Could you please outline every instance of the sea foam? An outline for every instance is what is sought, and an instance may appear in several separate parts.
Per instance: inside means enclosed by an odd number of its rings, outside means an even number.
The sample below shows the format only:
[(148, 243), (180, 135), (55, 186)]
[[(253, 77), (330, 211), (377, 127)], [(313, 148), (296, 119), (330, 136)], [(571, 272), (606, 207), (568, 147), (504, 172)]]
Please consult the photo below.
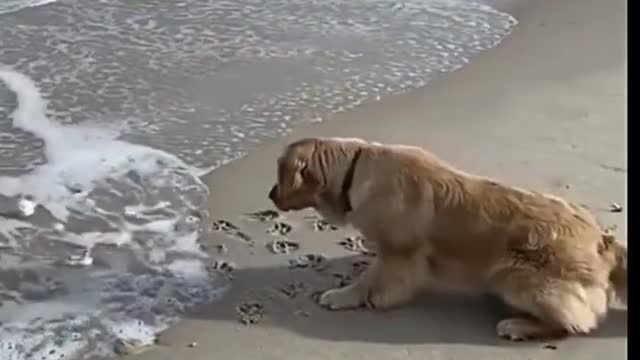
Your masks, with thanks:
[(207, 189), (199, 180), (200, 170), (191, 167), (172, 155), (155, 149), (118, 140), (119, 129), (87, 125), (67, 126), (53, 122), (46, 115), (46, 104), (34, 82), (23, 74), (2, 68), (0, 78), (17, 97), (17, 106), (12, 115), (14, 127), (30, 132), (45, 142), (46, 163), (18, 177), (0, 177), (0, 194), (10, 200), (14, 198), (20, 211), (17, 218), (0, 219), (0, 319), (0, 352), (6, 360), (32, 358), (51, 359), (85, 357), (91, 354), (110, 354), (113, 343), (119, 339), (140, 344), (152, 343), (155, 336), (188, 307), (215, 299), (223, 293), (228, 285), (223, 278), (218, 278), (206, 269), (207, 258), (197, 244), (202, 206), (207, 196)]

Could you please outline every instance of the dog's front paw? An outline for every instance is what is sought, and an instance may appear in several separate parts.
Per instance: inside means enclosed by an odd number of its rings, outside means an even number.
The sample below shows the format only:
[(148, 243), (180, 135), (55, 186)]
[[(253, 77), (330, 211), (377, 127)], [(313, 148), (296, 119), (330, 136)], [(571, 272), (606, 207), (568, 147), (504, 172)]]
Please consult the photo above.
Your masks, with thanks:
[(360, 307), (364, 304), (364, 300), (357, 290), (350, 286), (337, 288), (326, 291), (320, 296), (319, 303), (321, 305), (332, 310), (351, 309)]

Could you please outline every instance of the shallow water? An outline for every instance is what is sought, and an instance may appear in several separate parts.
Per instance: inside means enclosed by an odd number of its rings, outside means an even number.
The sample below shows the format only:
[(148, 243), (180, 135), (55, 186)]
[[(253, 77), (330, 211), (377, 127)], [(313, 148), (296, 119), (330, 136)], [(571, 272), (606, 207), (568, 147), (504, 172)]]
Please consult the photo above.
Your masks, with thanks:
[[(465, 1), (390, 1), (240, 0), (144, 1), (133, 3), (122, 0), (64, 1), (0, 13), (0, 63), (10, 67), (0, 71), (0, 128), (0, 215), (0, 272), (0, 351), (3, 359), (80, 359), (93, 354), (110, 355), (116, 338), (147, 343), (189, 306), (221, 296), (229, 285), (225, 278), (207, 270), (208, 258), (198, 247), (197, 238), (207, 191), (197, 176), (253, 149), (261, 141), (288, 132), (295, 123), (320, 120), (328, 114), (351, 108), (366, 100), (423, 86), (437, 74), (456, 70), (477, 53), (497, 45), (514, 26), (516, 20), (485, 5)], [(38, 204), (31, 215), (28, 207)]]
[(57, 1), (55, 0), (3, 0), (0, 4), (0, 14), (14, 12), (26, 8), (34, 7)]

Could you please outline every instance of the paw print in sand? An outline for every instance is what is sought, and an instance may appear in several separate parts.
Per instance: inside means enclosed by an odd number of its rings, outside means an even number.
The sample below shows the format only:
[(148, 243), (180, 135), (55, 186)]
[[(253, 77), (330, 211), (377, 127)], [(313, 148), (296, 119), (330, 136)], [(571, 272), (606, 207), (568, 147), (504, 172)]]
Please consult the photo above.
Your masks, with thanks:
[(244, 214), (248, 217), (253, 220), (256, 220), (262, 222), (268, 222), (273, 221), (279, 218), (280, 218), (280, 214), (276, 211), (274, 210), (262, 210), (264, 211), (259, 211), (252, 213), (250, 213)]
[(271, 235), (274, 235), (285, 236), (291, 232), (292, 228), (292, 226), (286, 223), (282, 222), (275, 222), (268, 230), (267, 228), (267, 233)]
[(338, 227), (330, 223), (326, 220), (322, 219), (315, 219), (313, 225), (315, 230), (318, 231), (322, 232), (329, 231), (335, 231), (339, 229)]
[(294, 269), (312, 269), (316, 271), (321, 271), (325, 270), (328, 266), (328, 261), (326, 257), (322, 255), (312, 254), (307, 254), (298, 257), (289, 261), (289, 268)]
[(296, 242), (287, 240), (275, 240), (266, 245), (267, 247), (272, 253), (277, 254), (288, 254), (294, 251), (296, 251), (300, 248), (300, 244)]
[(315, 231), (323, 232), (328, 231), (335, 231), (340, 229), (326, 220), (313, 215), (310, 216), (305, 216), (304, 218), (308, 221), (310, 221)]
[(276, 289), (283, 295), (290, 299), (293, 299), (300, 295), (307, 293), (309, 290), (309, 286), (304, 283), (300, 281), (295, 281), (297, 282), (292, 282), (278, 288)]
[(260, 303), (256, 301), (247, 301), (249, 302), (244, 302), (236, 306), (236, 311), (239, 317), (239, 320), (242, 324), (247, 325), (256, 324), (261, 321), (264, 315), (264, 306)]
[(225, 260), (215, 260), (209, 265), (208, 269), (212, 271), (216, 271), (224, 274), (229, 275), (235, 270), (236, 266), (233, 262)]
[(213, 231), (220, 231), (224, 232), (239, 231), (238, 227), (226, 220), (221, 219), (217, 220), (216, 220), (212, 223), (212, 227), (211, 227)]
[(353, 252), (357, 252), (366, 255), (375, 256), (375, 251), (368, 249), (365, 245), (366, 240), (362, 236), (356, 235), (358, 236), (351, 236), (344, 239), (337, 243), (347, 250)]
[(253, 241), (249, 235), (243, 232), (236, 226), (230, 222), (223, 219), (215, 220), (212, 224), (211, 231), (222, 232), (232, 237), (240, 239), (248, 243), (253, 243)]

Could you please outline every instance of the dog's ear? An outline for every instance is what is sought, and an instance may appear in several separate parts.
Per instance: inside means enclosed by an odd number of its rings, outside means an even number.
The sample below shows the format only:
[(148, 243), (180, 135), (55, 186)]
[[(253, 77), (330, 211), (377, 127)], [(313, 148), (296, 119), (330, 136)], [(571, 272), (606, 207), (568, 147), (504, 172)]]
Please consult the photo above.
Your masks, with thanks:
[(302, 167), (300, 171), (304, 184), (308, 187), (315, 188), (323, 184), (324, 175), (322, 171), (322, 168), (319, 163), (320, 159), (314, 159), (315, 156), (313, 156), (308, 159), (304, 161)]
[(322, 164), (323, 160), (318, 157), (319, 153), (319, 147), (316, 140), (312, 139), (304, 139), (288, 146), (287, 150), (279, 160), (278, 170), (279, 185), (283, 188), (283, 192), (287, 192), (296, 190), (302, 187), (306, 189), (313, 189), (322, 184), (323, 184), (324, 177)]
[(287, 193), (294, 190), (298, 188), (302, 185), (303, 180), (301, 174), (302, 169), (306, 166), (304, 163), (298, 160), (293, 160), (290, 158), (285, 156), (279, 160), (278, 167), (278, 186), (281, 193)]

